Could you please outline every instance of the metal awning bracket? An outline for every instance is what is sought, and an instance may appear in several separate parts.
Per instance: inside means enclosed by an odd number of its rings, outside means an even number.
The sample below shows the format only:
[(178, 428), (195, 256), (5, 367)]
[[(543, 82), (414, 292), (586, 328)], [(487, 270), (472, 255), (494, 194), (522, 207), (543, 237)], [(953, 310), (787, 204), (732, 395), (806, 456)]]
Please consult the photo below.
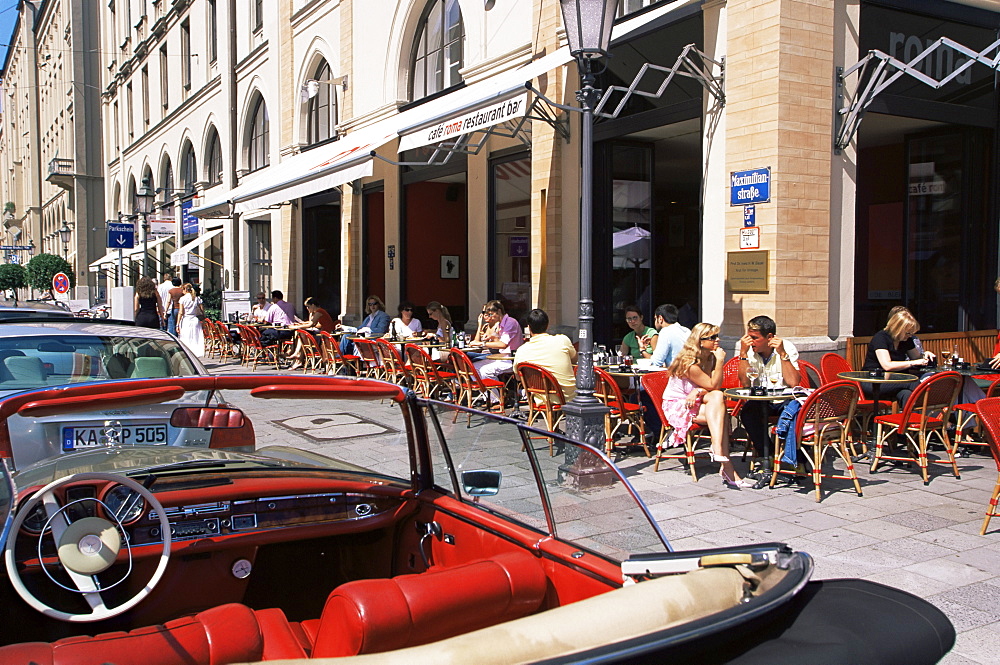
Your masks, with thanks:
[[(691, 43), (684, 47), (672, 66), (666, 67), (649, 63), (644, 64), (628, 86), (610, 86), (602, 96), (594, 112), (596, 118), (614, 119), (618, 117), (633, 96), (652, 98), (661, 98), (677, 76), (689, 78), (701, 84), (717, 101), (720, 106), (725, 106), (725, 62), (724, 58), (717, 61), (709, 57)], [(662, 79), (656, 90), (652, 92), (641, 90), (639, 87), (645, 77), (651, 78), (657, 75), (662, 75)], [(605, 111), (613, 99), (617, 99), (617, 103), (611, 111)], [(717, 67), (718, 75), (713, 73)]]
[[(835, 92), (836, 120), (834, 139), (834, 150), (837, 155), (851, 143), (864, 116), (865, 111), (879, 94), (904, 75), (935, 89), (939, 89), (961, 76), (977, 62), (995, 71), (1000, 67), (1000, 38), (981, 51), (974, 50), (946, 37), (941, 37), (933, 42), (907, 63), (879, 50), (871, 50), (859, 61), (847, 69), (837, 67)], [(949, 48), (966, 57), (941, 79), (937, 79), (921, 70), (923, 61), (941, 48)], [(857, 81), (853, 95), (847, 103), (847, 79), (856, 75)], [(952, 58), (952, 62), (959, 62), (959, 58)]]

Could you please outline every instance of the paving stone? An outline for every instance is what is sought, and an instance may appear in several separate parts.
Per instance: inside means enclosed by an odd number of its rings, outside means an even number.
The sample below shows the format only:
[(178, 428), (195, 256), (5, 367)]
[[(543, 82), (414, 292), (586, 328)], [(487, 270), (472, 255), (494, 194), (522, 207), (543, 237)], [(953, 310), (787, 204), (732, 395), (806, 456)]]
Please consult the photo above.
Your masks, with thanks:
[(957, 586), (984, 581), (994, 576), (993, 575), (974, 566), (955, 560), (954, 555), (950, 555), (946, 557), (918, 562), (904, 567), (907, 570)]
[(893, 569), (879, 572), (865, 576), (865, 579), (901, 589), (918, 596), (925, 596), (941, 592), (951, 588), (948, 583), (909, 571), (895, 568)]
[[(978, 523), (974, 535), (963, 531), (966, 525), (957, 525), (937, 530), (913, 534), (914, 538), (938, 545), (957, 551), (962, 551), (990, 545), (985, 537), (978, 536)], [(999, 548), (1000, 543), (996, 543)]]
[(986, 625), (958, 633), (955, 646), (949, 654), (941, 661), (941, 665), (964, 665), (968, 663), (987, 664), (991, 665), (997, 662), (1000, 651), (1000, 634), (993, 625)]
[[(957, 632), (961, 632), (971, 630), (981, 626), (992, 624), (997, 620), (996, 615), (978, 610), (962, 604), (953, 602), (937, 596), (931, 596), (926, 598), (945, 613), (953, 624)], [(995, 658), (992, 662), (996, 662)]]
[(886, 515), (885, 520), (897, 524), (911, 528), (918, 531), (927, 531), (934, 530), (954, 525), (957, 521), (950, 519), (927, 514), (922, 511), (910, 510), (912, 511)]

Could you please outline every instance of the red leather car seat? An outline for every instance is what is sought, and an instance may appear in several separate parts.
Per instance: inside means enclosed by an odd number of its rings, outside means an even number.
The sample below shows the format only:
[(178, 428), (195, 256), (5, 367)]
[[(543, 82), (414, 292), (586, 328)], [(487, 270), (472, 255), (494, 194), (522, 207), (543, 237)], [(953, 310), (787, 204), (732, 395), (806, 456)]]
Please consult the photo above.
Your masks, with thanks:
[(346, 656), (381, 652), (424, 644), (529, 615), (540, 607), (547, 589), (547, 578), (538, 560), (527, 552), (512, 552), (458, 566), (387, 579), (358, 580), (341, 585), (329, 595), (319, 622), (303, 622), (302, 629), (308, 634), (314, 634), (313, 658)]
[(92, 637), (72, 637), (49, 643), (23, 643), (0, 647), (0, 663), (18, 665), (31, 663), (39, 665), (101, 665), (105, 663), (120, 665), (215, 665), (261, 660), (263, 653), (263, 639), (253, 610), (241, 604), (227, 604), (159, 625), (146, 627), (127, 632), (106, 633)]

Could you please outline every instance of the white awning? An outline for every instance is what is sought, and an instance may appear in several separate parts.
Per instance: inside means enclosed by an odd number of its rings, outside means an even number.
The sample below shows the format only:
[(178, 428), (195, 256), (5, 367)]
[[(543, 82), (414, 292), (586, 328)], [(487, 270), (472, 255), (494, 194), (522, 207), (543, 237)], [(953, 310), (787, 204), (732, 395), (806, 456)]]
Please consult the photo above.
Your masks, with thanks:
[[(214, 238), (223, 232), (223, 228), (220, 227), (207, 231), (199, 236), (195, 239), (187, 243), (177, 250), (171, 253), (170, 265), (186, 265), (186, 255), (198, 250)], [(185, 255), (185, 261), (174, 261), (177, 256), (179, 260), (181, 254)]]
[[(528, 108), (526, 83), (573, 60), (567, 46), (555, 52), (515, 69), (505, 71), (436, 99), (426, 102), (349, 134), (344, 138), (294, 156), (248, 177), (236, 188), (212, 198), (189, 212), (199, 218), (225, 217), (282, 203), (323, 191), (371, 175), (373, 171), (372, 158), (376, 149), (401, 136), (399, 151), (420, 147), (489, 127), (526, 114)], [(667, 14), (686, 6), (698, 4), (701, 0), (677, 0), (615, 25), (611, 40), (620, 40)]]
[[(111, 264), (116, 266), (118, 259), (118, 249), (109, 249), (107, 253), (99, 259), (89, 264), (90, 271), (94, 272), (101, 269), (101, 266)], [(145, 251), (141, 242), (136, 247), (122, 251), (122, 257), (126, 260), (135, 260), (133, 257), (140, 255), (138, 260), (141, 260), (141, 254)], [(153, 250), (169, 240), (173, 240), (173, 235), (159, 238), (148, 243), (148, 249)]]

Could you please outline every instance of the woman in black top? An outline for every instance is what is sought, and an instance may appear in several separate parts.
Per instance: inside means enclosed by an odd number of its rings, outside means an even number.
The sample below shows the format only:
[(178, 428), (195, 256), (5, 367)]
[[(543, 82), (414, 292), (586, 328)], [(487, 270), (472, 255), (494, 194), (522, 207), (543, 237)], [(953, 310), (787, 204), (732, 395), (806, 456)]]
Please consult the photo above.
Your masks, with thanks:
[(163, 320), (163, 307), (154, 281), (148, 277), (141, 277), (136, 285), (134, 298), (135, 316), (134, 321), (137, 326), (159, 329), (161, 320)]
[[(885, 328), (877, 332), (869, 343), (865, 361), (862, 370), (867, 371), (880, 370), (888, 372), (901, 372), (919, 375), (928, 364), (928, 354), (924, 354), (914, 341), (914, 336), (919, 329), (919, 324), (908, 309), (900, 307), (894, 309), (888, 320)], [(900, 405), (904, 404), (915, 386), (913, 382), (902, 384), (889, 384), (882, 386), (879, 399), (897, 399)], [(862, 383), (862, 388), (867, 398), (872, 399), (872, 383)]]

